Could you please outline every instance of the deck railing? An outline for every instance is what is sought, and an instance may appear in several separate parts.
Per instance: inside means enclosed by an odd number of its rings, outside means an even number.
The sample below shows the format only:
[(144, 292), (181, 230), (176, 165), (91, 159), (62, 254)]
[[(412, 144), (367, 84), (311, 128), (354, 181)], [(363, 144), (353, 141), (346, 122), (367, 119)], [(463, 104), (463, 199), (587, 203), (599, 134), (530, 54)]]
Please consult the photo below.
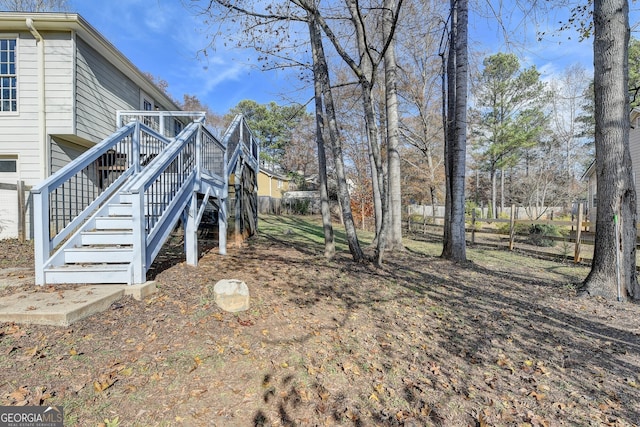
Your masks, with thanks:
[(240, 156), (243, 155), (244, 159), (248, 161), (256, 171), (256, 176), (259, 162), (259, 146), (243, 116), (237, 115), (223, 136), (222, 142), (227, 148), (229, 155), (227, 174), (231, 174), (235, 173), (235, 167)]
[(155, 157), (170, 141), (139, 122), (132, 122), (120, 129), (115, 133), (90, 149), (73, 161), (32, 189), (34, 212), (34, 228), (36, 275), (50, 257), (54, 249), (82, 225), (92, 213), (118, 189), (130, 175), (145, 168), (141, 161), (146, 157)]
[[(127, 197), (131, 199), (133, 213), (134, 257), (131, 274), (135, 283), (140, 283), (166, 239), (197, 192), (216, 197), (223, 210), (228, 193), (229, 166), (227, 150), (229, 145), (234, 146), (234, 163), (241, 157), (257, 169), (258, 145), (242, 117), (238, 116), (221, 142), (204, 127), (204, 113), (132, 111), (118, 113), (117, 121), (124, 125), (111, 136), (87, 151), (33, 189), (36, 283), (42, 283), (43, 268), (53, 261), (59, 246), (66, 240), (76, 239), (81, 228), (101, 206), (118, 193), (121, 200)], [(187, 117), (196, 119), (181, 129), (177, 137), (169, 136), (167, 122)]]

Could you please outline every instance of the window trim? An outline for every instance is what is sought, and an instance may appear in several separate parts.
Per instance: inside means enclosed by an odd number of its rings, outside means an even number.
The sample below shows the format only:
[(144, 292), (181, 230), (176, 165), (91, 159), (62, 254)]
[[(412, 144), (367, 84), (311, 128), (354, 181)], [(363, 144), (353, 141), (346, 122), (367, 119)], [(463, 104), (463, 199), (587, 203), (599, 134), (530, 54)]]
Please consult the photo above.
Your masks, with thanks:
[(4, 116), (19, 115), (19, 81), (18, 77), (19, 73), (18, 68), (19, 39), (20, 41), (18, 34), (12, 33), (0, 33), (0, 40), (5, 41), (14, 41), (14, 47), (13, 51), (14, 57), (13, 63), (14, 67), (14, 73), (0, 74), (0, 79), (5, 78), (14, 79), (13, 89), (15, 90), (15, 109), (12, 109), (4, 111), (2, 109), (2, 104), (4, 100), (0, 92), (0, 115)]
[(17, 176), (19, 172), (19, 165), (18, 161), (19, 157), (18, 155), (10, 154), (0, 154), (0, 162), (9, 161), (13, 161), (13, 162), (15, 166), (15, 170), (13, 171), (4, 171), (0, 169), (0, 175), (4, 178), (12, 176)]

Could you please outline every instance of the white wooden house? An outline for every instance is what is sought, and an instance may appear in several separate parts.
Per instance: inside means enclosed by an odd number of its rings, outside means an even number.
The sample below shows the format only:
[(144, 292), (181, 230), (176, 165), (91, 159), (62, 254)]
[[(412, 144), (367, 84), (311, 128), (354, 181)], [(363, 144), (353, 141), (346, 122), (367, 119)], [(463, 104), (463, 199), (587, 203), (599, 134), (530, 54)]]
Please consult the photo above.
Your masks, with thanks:
[[(631, 126), (629, 134), (629, 145), (636, 191), (640, 193), (640, 174), (637, 173), (640, 171), (640, 108), (634, 108), (630, 114), (630, 122)], [(583, 180), (587, 182), (587, 218), (589, 222), (595, 224), (596, 219), (598, 194), (597, 193), (597, 186), (595, 164), (595, 159), (583, 175)], [(640, 214), (640, 202), (637, 208)]]
[(17, 237), (17, 213), (16, 191), (6, 189), (21, 180), (30, 188), (117, 130), (116, 110), (180, 110), (177, 105), (106, 39), (78, 14), (58, 13), (24, 13), (0, 12), (0, 185), (0, 220), (0, 238)]

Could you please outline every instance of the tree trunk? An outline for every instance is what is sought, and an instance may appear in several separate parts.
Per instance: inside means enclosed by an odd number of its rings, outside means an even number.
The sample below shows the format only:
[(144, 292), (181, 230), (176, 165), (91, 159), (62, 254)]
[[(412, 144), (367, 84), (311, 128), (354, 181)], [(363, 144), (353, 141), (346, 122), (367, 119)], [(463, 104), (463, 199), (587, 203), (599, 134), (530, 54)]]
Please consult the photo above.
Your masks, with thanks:
[(584, 283), (584, 290), (591, 295), (596, 295), (615, 300), (640, 299), (640, 287), (636, 278), (636, 194), (632, 172), (629, 145), (628, 61), (627, 53), (629, 37), (628, 4), (627, 0), (594, 0), (594, 58), (596, 171), (598, 202), (594, 255), (591, 270)]
[(451, 0), (452, 19), (451, 24), (451, 40), (449, 48), (448, 76), (448, 110), (449, 116), (445, 152), (447, 193), (446, 198), (446, 209), (450, 212), (445, 212), (445, 235), (442, 257), (456, 261), (466, 261), (465, 214), (465, 178), (466, 144), (467, 79), (468, 75), (467, 38), (468, 15), (467, 0)]
[(492, 207), (491, 218), (497, 218), (497, 184), (496, 179), (497, 181), (497, 170), (493, 167), (490, 172), (491, 182), (491, 209)]
[(390, 225), (388, 231), (388, 239), (386, 249), (391, 251), (404, 250), (402, 239), (402, 208), (401, 185), (401, 172), (399, 148), (399, 124), (397, 90), (397, 69), (394, 38), (392, 32), (394, 18), (395, 0), (385, 0), (383, 20), (383, 27), (384, 39), (390, 41), (384, 56), (385, 76), (385, 94), (387, 134), (388, 189)]
[(309, 28), (314, 68), (314, 85), (316, 117), (316, 139), (318, 151), (319, 181), (321, 204), (321, 212), (323, 227), (325, 245), (324, 256), (330, 260), (335, 254), (335, 245), (333, 228), (332, 224), (327, 184), (327, 178), (326, 157), (324, 141), (324, 120), (322, 96), (322, 84), (318, 78), (321, 73), (317, 68), (321, 66), (318, 57), (317, 47), (321, 42), (321, 37), (315, 21), (310, 14), (308, 14), (309, 20), (308, 24)]
[(500, 183), (500, 213), (504, 212), (505, 206), (504, 185), (504, 169), (503, 167), (500, 171), (501, 176)]
[(362, 90), (365, 119), (368, 135), (369, 147), (374, 161), (373, 180), (377, 180), (378, 195), (380, 199), (381, 212), (380, 229), (375, 237), (376, 241), (376, 254), (375, 258), (378, 265), (382, 263), (383, 254), (386, 247), (387, 234), (389, 219), (389, 200), (387, 194), (387, 183), (385, 177), (382, 158), (379, 143), (378, 145), (379, 133), (376, 125), (371, 84), (369, 80), (363, 78), (360, 82)]
[[(354, 222), (345, 171), (341, 140), (337, 123), (330, 83), (329, 74), (321, 38), (319, 34), (314, 37), (318, 63), (317, 69), (318, 75), (313, 77), (318, 79), (322, 88), (326, 117), (328, 122), (329, 130), (329, 140), (334, 159), (337, 179), (338, 183), (338, 196), (341, 207), (347, 242), (354, 261), (359, 262), (364, 261), (364, 255), (359, 243)], [(311, 13), (311, 18), (314, 22), (314, 28), (317, 33), (316, 16)]]
[(375, 220), (380, 227), (375, 236), (376, 248), (376, 263), (381, 264), (383, 255), (386, 245), (386, 237), (388, 226), (388, 209), (387, 184), (385, 179), (379, 143), (379, 131), (376, 124), (372, 93), (373, 85), (373, 79), (375, 71), (371, 58), (369, 47), (366, 42), (366, 33), (361, 20), (357, 1), (353, 0), (346, 0), (356, 34), (357, 45), (361, 60), (358, 67), (351, 66), (357, 76), (361, 87), (365, 121), (370, 152), (374, 162), (372, 166), (372, 180), (377, 180), (377, 184), (381, 218)]
[(373, 240), (372, 245), (377, 245), (377, 238), (380, 234), (382, 229), (382, 204), (380, 195), (379, 184), (377, 177), (376, 169), (376, 165), (373, 154), (370, 147), (368, 147), (369, 160), (370, 166), (372, 173), (372, 190), (374, 210), (375, 230), (375, 235)]

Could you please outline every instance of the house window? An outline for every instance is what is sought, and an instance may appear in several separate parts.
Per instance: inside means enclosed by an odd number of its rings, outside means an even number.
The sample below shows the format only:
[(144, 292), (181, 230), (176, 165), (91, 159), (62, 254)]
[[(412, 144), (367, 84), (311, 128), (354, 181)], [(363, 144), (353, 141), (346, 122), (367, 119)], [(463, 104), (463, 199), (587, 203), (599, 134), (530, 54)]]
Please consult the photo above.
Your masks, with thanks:
[(17, 171), (17, 157), (13, 156), (6, 156), (4, 157), (0, 157), (0, 173), (16, 173)]
[(176, 136), (181, 132), (183, 128), (183, 124), (179, 121), (178, 120), (174, 120), (174, 136)]
[(13, 112), (17, 111), (17, 86), (16, 63), (15, 53), (16, 47), (16, 39), (0, 39), (0, 112)]
[(143, 101), (143, 110), (146, 111), (151, 111), (153, 110), (153, 106), (151, 102), (149, 100), (145, 99)]
[(278, 179), (277, 182), (277, 188), (280, 189), (283, 187), (283, 181), (280, 179)]

